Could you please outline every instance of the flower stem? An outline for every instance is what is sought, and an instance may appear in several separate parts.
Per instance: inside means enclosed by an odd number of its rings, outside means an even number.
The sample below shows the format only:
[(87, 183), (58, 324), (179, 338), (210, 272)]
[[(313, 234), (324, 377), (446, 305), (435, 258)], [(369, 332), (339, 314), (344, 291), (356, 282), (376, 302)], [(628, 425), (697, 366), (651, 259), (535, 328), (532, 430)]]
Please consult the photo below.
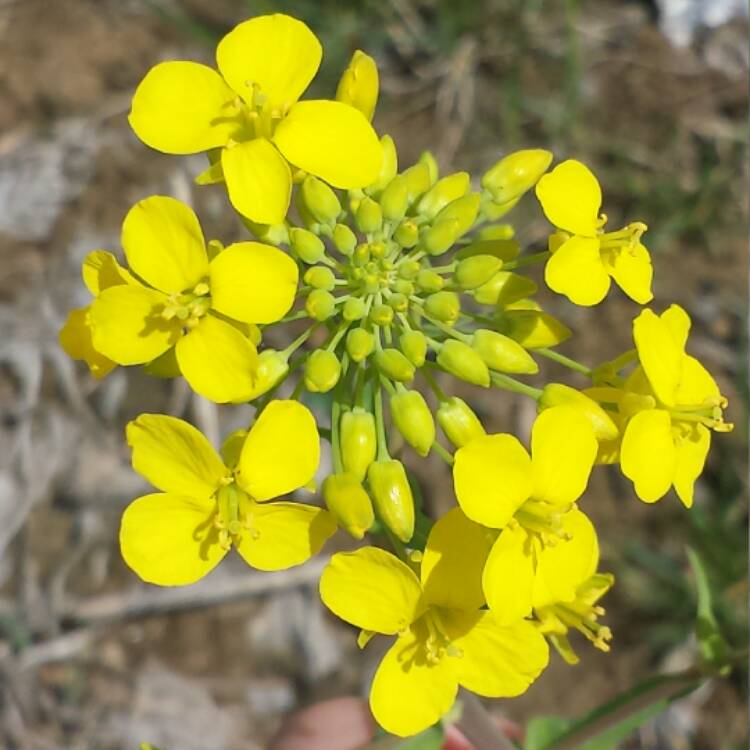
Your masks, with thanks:
[(459, 699), (462, 705), (462, 714), (456, 725), (469, 741), (475, 750), (513, 750), (514, 746), (494, 721), (484, 706), (476, 696), (462, 688), (459, 693)]
[(502, 389), (528, 396), (535, 400), (539, 399), (542, 393), (541, 389), (536, 388), (525, 384), (509, 376), (496, 372), (492, 372), (491, 376), (492, 384)]
[(580, 373), (587, 377), (591, 377), (593, 373), (592, 369), (584, 365), (549, 348), (538, 348), (533, 351), (539, 354), (550, 360), (554, 361), (570, 369)]
[(535, 253), (504, 264), (503, 266), (503, 270), (513, 270), (522, 267), (547, 260), (551, 255), (551, 251), (544, 251)]

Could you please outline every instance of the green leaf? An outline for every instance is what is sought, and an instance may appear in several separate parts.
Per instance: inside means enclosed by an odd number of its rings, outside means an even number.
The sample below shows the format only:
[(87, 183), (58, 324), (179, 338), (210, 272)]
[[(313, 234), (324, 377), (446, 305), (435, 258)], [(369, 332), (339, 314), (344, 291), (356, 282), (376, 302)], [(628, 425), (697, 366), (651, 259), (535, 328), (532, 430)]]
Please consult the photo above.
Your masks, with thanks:
[(526, 731), (526, 738), (523, 746), (523, 750), (543, 750), (549, 747), (556, 740), (564, 734), (575, 722), (575, 720), (554, 716), (546, 716), (544, 717), (536, 717), (531, 720), (527, 726)]
[(433, 726), (420, 734), (402, 741), (395, 746), (395, 750), (440, 750), (444, 741), (444, 733), (441, 727)]

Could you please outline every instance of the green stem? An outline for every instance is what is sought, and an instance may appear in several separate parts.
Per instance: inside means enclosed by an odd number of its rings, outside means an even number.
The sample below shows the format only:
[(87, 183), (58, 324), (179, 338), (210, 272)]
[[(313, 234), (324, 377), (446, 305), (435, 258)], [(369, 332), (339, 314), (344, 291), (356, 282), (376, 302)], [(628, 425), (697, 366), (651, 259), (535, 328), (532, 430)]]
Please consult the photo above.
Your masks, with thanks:
[(435, 379), (432, 375), (427, 367), (424, 367), (419, 370), (430, 387), (435, 394), (439, 401), (443, 402), (448, 400), (448, 398)]
[(376, 424), (377, 441), (378, 441), (377, 459), (381, 461), (390, 459), (390, 455), (388, 449), (385, 428), (383, 408), (383, 403), (382, 388), (379, 383), (375, 383), (374, 392), (374, 412)]
[(504, 374), (492, 372), (491, 377), (492, 383), (497, 387), (513, 392), (522, 394), (530, 397), (535, 400), (539, 399), (542, 393), (541, 389), (535, 388)]
[(444, 460), (448, 466), (452, 466), (454, 462), (454, 458), (452, 454), (441, 444), (437, 440), (431, 445), (436, 454)]
[(529, 255), (507, 263), (503, 264), (503, 270), (515, 270), (515, 269), (547, 260), (551, 256), (551, 252), (548, 250)]
[(533, 351), (548, 359), (556, 362), (570, 369), (580, 373), (589, 378), (593, 376), (593, 370), (584, 365), (549, 348), (538, 348)]
[(305, 331), (287, 347), (279, 353), (288, 359), (298, 348), (304, 344), (316, 328), (318, 324), (316, 323), (312, 325)]

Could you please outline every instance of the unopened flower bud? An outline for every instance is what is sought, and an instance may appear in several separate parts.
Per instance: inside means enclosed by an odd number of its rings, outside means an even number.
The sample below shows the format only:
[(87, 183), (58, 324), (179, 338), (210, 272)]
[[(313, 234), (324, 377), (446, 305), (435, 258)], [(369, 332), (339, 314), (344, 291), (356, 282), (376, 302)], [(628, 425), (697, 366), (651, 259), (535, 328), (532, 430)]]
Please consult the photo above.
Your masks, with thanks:
[(439, 255), (445, 252), (451, 248), (460, 236), (460, 225), (458, 221), (454, 219), (447, 219), (442, 221), (437, 222), (421, 234), (420, 239), (421, 246), (431, 255)]
[(414, 247), (417, 243), (419, 239), (419, 231), (416, 223), (410, 219), (406, 219), (400, 223), (393, 234), (393, 238), (402, 248), (407, 249)]
[(289, 230), (291, 248), (295, 255), (306, 264), (313, 265), (321, 261), (325, 253), (325, 247), (323, 241), (312, 232), (306, 229), (298, 228), (293, 228)]
[(373, 350), (374, 346), (374, 337), (370, 332), (362, 328), (355, 328), (348, 333), (346, 339), (346, 349), (351, 359), (355, 362), (360, 362), (367, 358)]
[(272, 349), (266, 349), (258, 355), (255, 384), (251, 395), (242, 401), (246, 401), (254, 399), (266, 393), (286, 376), (289, 370), (287, 357), (280, 352)]
[(368, 468), (375, 458), (377, 449), (377, 437), (375, 421), (373, 414), (359, 407), (355, 407), (352, 411), (345, 412), (340, 418), (340, 440), (342, 460), (346, 472), (350, 473), (359, 481), (364, 481)]
[(535, 282), (526, 276), (506, 271), (499, 271), (487, 282), (474, 290), (474, 298), (478, 303), (488, 305), (497, 305), (501, 307), (508, 305), (535, 294), (538, 288)]
[(413, 379), (415, 370), (414, 365), (406, 358), (402, 352), (394, 348), (386, 348), (375, 353), (375, 363), (378, 368), (384, 375), (392, 380), (399, 382), (408, 382)]
[(434, 318), (442, 322), (451, 324), (456, 321), (460, 312), (460, 300), (459, 295), (454, 292), (444, 290), (430, 295), (425, 299), (424, 306), (424, 311), (427, 316)]
[(418, 205), (418, 213), (432, 219), (447, 205), (454, 200), (466, 194), (470, 186), (470, 175), (466, 172), (458, 172), (446, 176), (438, 180), (421, 199)]
[(462, 289), (467, 290), (474, 289), (481, 286), (491, 279), (500, 269), (503, 263), (502, 260), (491, 255), (475, 255), (462, 260), (457, 264), (454, 276), (456, 282)]
[(412, 260), (405, 260), (398, 265), (398, 274), (400, 278), (407, 279), (414, 279), (419, 274), (421, 267), (418, 261)]
[(617, 439), (619, 431), (614, 421), (600, 405), (588, 396), (574, 388), (560, 383), (550, 383), (543, 388), (538, 404), (539, 411), (556, 406), (565, 405), (572, 407), (588, 419), (598, 440), (607, 441)]
[(341, 102), (348, 104), (361, 112), (371, 122), (377, 103), (379, 90), (379, 79), (377, 66), (373, 58), (360, 50), (356, 50), (340, 80), (337, 88), (336, 99)]
[(383, 191), (380, 197), (380, 204), (382, 208), (383, 217), (388, 221), (396, 222), (401, 221), (405, 215), (408, 207), (409, 192), (407, 183), (403, 176), (397, 175)]
[(539, 369), (537, 364), (524, 348), (512, 338), (491, 330), (480, 329), (474, 332), (472, 339), (472, 347), (491, 369), (506, 373), (521, 374), (532, 374), (537, 373)]
[(399, 339), (399, 345), (401, 350), (410, 362), (416, 367), (422, 367), (426, 359), (427, 347), (427, 340), (425, 336), (421, 331), (410, 330), (403, 333)]
[(367, 479), (379, 518), (394, 535), (403, 542), (408, 542), (414, 534), (415, 513), (413, 497), (403, 464), (399, 460), (392, 460), (374, 461), (368, 469)]
[(468, 345), (455, 339), (449, 339), (443, 343), (437, 356), (437, 362), (446, 371), (467, 382), (486, 387), (490, 385), (490, 375), (487, 365), (477, 352)]
[(338, 524), (348, 532), (356, 539), (362, 539), (374, 521), (374, 513), (371, 500), (358, 478), (350, 473), (330, 474), (324, 481), (322, 487), (322, 494), (328, 510), (332, 513)]
[(313, 218), (320, 223), (333, 226), (341, 212), (341, 205), (338, 198), (332, 189), (326, 183), (314, 176), (308, 175), (303, 181), (300, 187), (300, 199)]
[(390, 400), (391, 414), (395, 425), (404, 438), (415, 450), (421, 456), (426, 456), (435, 440), (435, 423), (431, 412), (422, 394), (414, 389), (395, 394)]
[(439, 292), (444, 286), (444, 279), (437, 273), (428, 269), (423, 269), (417, 274), (416, 281), (417, 288), (424, 292), (431, 293)]
[(276, 246), (289, 243), (289, 228), (285, 222), (273, 225), (256, 223), (251, 221), (245, 217), (241, 217), (242, 221), (248, 229), (259, 241)]
[(358, 229), (365, 234), (369, 234), (381, 230), (383, 218), (382, 210), (379, 204), (369, 197), (364, 197), (360, 203), (356, 213), (356, 221)]
[(365, 315), (366, 307), (364, 300), (360, 297), (353, 297), (346, 301), (343, 307), (342, 314), (344, 319), (350, 322), (362, 319)]
[(437, 215), (435, 219), (436, 224), (447, 221), (458, 221), (457, 238), (466, 233), (473, 225), (477, 217), (480, 204), (480, 197), (478, 193), (469, 193), (448, 203)]
[(451, 443), (457, 448), (462, 447), (475, 438), (484, 435), (485, 431), (479, 419), (466, 402), (457, 397), (452, 397), (440, 403), (437, 413), (437, 419), (443, 432)]
[(303, 277), (305, 283), (314, 288), (329, 291), (333, 289), (335, 285), (335, 276), (332, 270), (326, 266), (313, 266), (306, 271)]
[(397, 279), (393, 284), (394, 291), (407, 297), (407, 298), (413, 294), (415, 290), (415, 286), (412, 282), (404, 279)]
[(357, 244), (357, 240), (356, 236), (350, 227), (344, 224), (337, 224), (334, 228), (332, 237), (334, 245), (339, 252), (346, 256), (350, 256), (353, 252)]
[(341, 365), (334, 353), (320, 349), (312, 352), (305, 363), (304, 383), (308, 391), (313, 392), (325, 393), (331, 390), (338, 382), (341, 372)]
[(367, 194), (377, 196), (390, 183), (397, 173), (398, 169), (398, 160), (396, 148), (392, 138), (386, 134), (380, 140), (381, 145), (382, 157), (380, 172), (378, 178), (369, 186), (366, 189)]
[(409, 205), (413, 204), (415, 200), (429, 189), (432, 183), (429, 166), (422, 161), (410, 167), (401, 174), (406, 182), (408, 193), (408, 199)]
[(429, 151), (423, 151), (420, 155), (418, 162), (427, 166), (429, 172), (430, 184), (434, 184), (439, 176), (439, 166), (433, 153)]
[(504, 332), (527, 349), (541, 348), (554, 346), (571, 337), (571, 331), (563, 324), (552, 316), (540, 310), (505, 310), (503, 314)]
[(322, 322), (332, 316), (335, 310), (335, 298), (331, 293), (323, 289), (314, 289), (308, 296), (305, 303), (305, 307), (306, 311), (311, 318)]
[(547, 170), (552, 160), (553, 156), (551, 152), (540, 149), (531, 149), (514, 152), (499, 161), (485, 173), (481, 181), (482, 187), (489, 191), (497, 204), (505, 204), (518, 198), (531, 188)]
[(393, 322), (394, 312), (392, 306), (382, 304), (373, 306), (369, 316), (370, 321), (376, 325), (381, 326), (388, 326)]
[(394, 292), (388, 299), (388, 305), (396, 312), (406, 312), (409, 307), (409, 300), (405, 294), (398, 292)]
[(353, 255), (355, 260), (361, 264), (367, 263), (370, 258), (370, 247), (369, 243), (360, 243), (355, 249)]

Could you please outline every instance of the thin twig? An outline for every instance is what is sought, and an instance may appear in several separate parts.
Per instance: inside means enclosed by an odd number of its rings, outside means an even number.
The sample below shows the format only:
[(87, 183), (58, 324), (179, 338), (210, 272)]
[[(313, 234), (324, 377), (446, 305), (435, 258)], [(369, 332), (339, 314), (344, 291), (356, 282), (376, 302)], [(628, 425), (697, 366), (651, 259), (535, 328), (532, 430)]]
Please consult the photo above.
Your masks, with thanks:
[(514, 746), (494, 721), (484, 706), (476, 696), (462, 688), (459, 693), (459, 699), (462, 705), (462, 711), (461, 716), (456, 725), (473, 746), (475, 750), (514, 750)]

